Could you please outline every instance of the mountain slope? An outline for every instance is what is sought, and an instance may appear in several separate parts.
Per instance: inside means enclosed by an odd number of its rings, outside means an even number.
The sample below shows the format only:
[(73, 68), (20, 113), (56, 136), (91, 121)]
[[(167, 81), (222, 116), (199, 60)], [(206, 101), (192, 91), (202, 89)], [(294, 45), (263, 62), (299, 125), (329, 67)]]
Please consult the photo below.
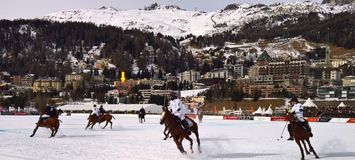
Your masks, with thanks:
[(237, 31), (244, 25), (250, 22), (263, 18), (268, 18), (271, 26), (280, 25), (285, 21), (291, 19), (297, 20), (298, 17), (311, 12), (318, 12), (320, 17), (327, 14), (332, 14), (349, 11), (354, 11), (354, 5), (343, 5), (321, 4), (310, 2), (295, 2), (291, 3), (266, 5), (258, 4), (259, 5), (244, 4), (233, 4), (228, 6), (223, 10), (211, 12), (203, 12), (182, 10), (178, 7), (166, 6), (154, 4), (150, 7), (148, 7), (143, 10), (118, 10), (114, 8), (103, 7), (99, 9), (84, 9), (63, 11), (50, 14), (40, 18), (47, 20), (63, 22), (71, 21), (86, 22), (91, 22), (100, 25), (111, 25), (129, 29), (135, 28), (171, 36), (176, 37), (186, 36), (190, 34), (197, 35), (202, 35), (222, 32), (228, 30), (233, 30)]

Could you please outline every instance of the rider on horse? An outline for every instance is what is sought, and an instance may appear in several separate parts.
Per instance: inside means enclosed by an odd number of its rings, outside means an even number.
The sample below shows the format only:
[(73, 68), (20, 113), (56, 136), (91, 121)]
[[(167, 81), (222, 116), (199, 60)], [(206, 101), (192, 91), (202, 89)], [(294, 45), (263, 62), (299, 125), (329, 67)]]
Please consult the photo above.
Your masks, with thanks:
[[(289, 102), (290, 103), (292, 107), (290, 112), (295, 115), (295, 116), (302, 127), (303, 127), (309, 132), (311, 137), (313, 136), (312, 131), (311, 133), (311, 128), (307, 120), (303, 117), (303, 113), (304, 109), (301, 103), (298, 102), (297, 97), (293, 97)], [(291, 137), (287, 140), (293, 140), (292, 129), (290, 124), (288, 125), (288, 129), (290, 136)]]
[(96, 118), (97, 121), (98, 119), (100, 114), (98, 113), (100, 112), (98, 108), (97, 108), (95, 104), (94, 103), (94, 107), (93, 110), (91, 114), (95, 116)]
[(185, 107), (182, 103), (180, 99), (177, 97), (176, 93), (172, 92), (171, 95), (171, 99), (168, 107), (175, 116), (176, 118), (182, 125), (187, 134), (191, 135), (191, 131), (189, 129), (188, 123), (185, 117), (186, 112), (186, 108)]
[(105, 108), (104, 110), (103, 105), (101, 105), (99, 109), (100, 115), (102, 115), (106, 113)]
[(51, 117), (56, 118), (57, 118), (57, 111), (55, 107), (56, 107), (54, 103), (55, 102), (51, 102), (51, 105), (47, 105), (43, 116), (40, 117), (40, 121), (39, 121), (40, 123), (47, 119)]

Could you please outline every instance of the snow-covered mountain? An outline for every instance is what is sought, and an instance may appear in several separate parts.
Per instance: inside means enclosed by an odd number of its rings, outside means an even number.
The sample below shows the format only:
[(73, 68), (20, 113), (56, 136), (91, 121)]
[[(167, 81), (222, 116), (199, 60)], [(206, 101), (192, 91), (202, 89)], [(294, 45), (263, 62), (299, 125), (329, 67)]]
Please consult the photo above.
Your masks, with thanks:
[(102, 7), (98, 9), (86, 9), (70, 10), (53, 13), (40, 18), (48, 20), (64, 22), (68, 21), (91, 22), (100, 25), (100, 24), (118, 26), (127, 29), (135, 28), (171, 36), (176, 37), (184, 36), (189, 34), (200, 35), (210, 34), (230, 30), (237, 31), (245, 24), (258, 19), (265, 18), (270, 19), (270, 23), (266, 25), (280, 25), (287, 20), (292, 20), (297, 21), (297, 17), (312, 12), (317, 12), (320, 17), (324, 17), (325, 14), (332, 14), (349, 11), (353, 12), (355, 7), (352, 5), (342, 5), (322, 4), (311, 2), (295, 2), (291, 3), (280, 3), (268, 5), (234, 4), (229, 5), (224, 9), (219, 11), (207, 12), (183, 10), (176, 6), (166, 6), (154, 4), (152, 6), (137, 10), (118, 10), (112, 7)]

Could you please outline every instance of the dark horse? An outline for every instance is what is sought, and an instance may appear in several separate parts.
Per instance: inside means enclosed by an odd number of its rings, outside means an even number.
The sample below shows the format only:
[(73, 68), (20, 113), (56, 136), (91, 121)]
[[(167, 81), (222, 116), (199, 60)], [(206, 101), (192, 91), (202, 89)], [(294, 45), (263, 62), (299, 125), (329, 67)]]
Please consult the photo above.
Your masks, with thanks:
[(145, 122), (145, 113), (139, 112), (138, 116), (140, 124), (141, 123)]
[[(181, 123), (180, 123), (174, 115), (167, 109), (163, 109), (162, 116), (160, 122), (160, 124), (166, 124), (172, 136), (177, 147), (180, 151), (182, 153), (186, 153), (186, 152), (183, 147), (182, 144), (183, 139), (186, 138), (190, 143), (190, 147), (192, 154), (193, 152), (193, 141), (185, 131), (182, 127)], [(197, 123), (193, 121), (194, 120), (187, 118), (194, 124), (189, 128), (196, 136), (197, 141), (198, 145), (198, 149), (200, 153), (201, 152), (200, 147), (200, 141), (199, 136)]]
[(101, 128), (104, 129), (108, 124), (109, 123), (110, 123), (110, 127), (112, 130), (112, 118), (114, 119), (116, 118), (111, 115), (107, 113), (103, 115), (102, 115), (97, 118), (96, 117), (95, 115), (89, 115), (88, 119), (88, 123), (85, 129), (87, 129), (91, 124), (91, 128), (89, 129), (92, 129), (94, 125), (98, 122), (99, 124), (106, 121), (106, 123), (104, 127)]
[(50, 117), (45, 120), (42, 120), (42, 115), (40, 115), (40, 117), (37, 123), (36, 122), (36, 126), (34, 130), (33, 131), (32, 135), (29, 137), (33, 137), (35, 134), (38, 128), (41, 127), (49, 128), (52, 132), (50, 137), (54, 137), (56, 134), (59, 128), (60, 124), (61, 121), (58, 119), (58, 115), (54, 117)]
[[(310, 140), (310, 133), (303, 127), (302, 127), (301, 123), (297, 121), (297, 117), (296, 117), (291, 113), (287, 113), (286, 116), (291, 125), (292, 131), (295, 141), (299, 147), (301, 152), (302, 156), (301, 160), (304, 160), (304, 154), (303, 149), (300, 143), (302, 142), (304, 147), (307, 154), (307, 155), (311, 153), (309, 152), (313, 152), (313, 153), (318, 160), (319, 158), (319, 157), (314, 149), (311, 144), (309, 138)], [(304, 141), (306, 141), (308, 144), (310, 149), (308, 152), (308, 150)]]

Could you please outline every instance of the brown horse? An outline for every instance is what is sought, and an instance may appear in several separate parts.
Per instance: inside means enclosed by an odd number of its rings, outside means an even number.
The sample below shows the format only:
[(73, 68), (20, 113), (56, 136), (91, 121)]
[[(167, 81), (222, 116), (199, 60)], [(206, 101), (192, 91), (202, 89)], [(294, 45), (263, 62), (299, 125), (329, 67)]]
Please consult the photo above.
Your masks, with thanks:
[[(292, 131), (295, 141), (299, 147), (301, 152), (302, 156), (301, 160), (304, 160), (304, 154), (303, 149), (300, 143), (302, 142), (304, 147), (307, 154), (310, 154), (310, 152), (314, 152), (313, 153), (318, 160), (319, 158), (319, 157), (314, 149), (311, 144), (309, 138), (310, 140), (310, 134), (301, 124), (297, 119), (292, 113), (287, 113), (286, 116), (291, 125)], [(308, 150), (304, 141), (306, 141), (308, 144), (310, 149), (308, 152)]]
[(60, 124), (61, 121), (57, 118), (53, 117), (49, 117), (49, 118), (45, 120), (40, 120), (42, 119), (42, 115), (41, 115), (37, 123), (36, 122), (36, 126), (34, 130), (33, 131), (32, 135), (29, 137), (33, 137), (35, 134), (38, 128), (41, 127), (49, 128), (52, 132), (50, 137), (54, 137), (56, 134), (59, 128)]
[(91, 128), (89, 129), (93, 129), (93, 126), (98, 122), (99, 124), (106, 121), (106, 123), (104, 127), (101, 128), (104, 129), (108, 124), (109, 123), (110, 123), (110, 127), (112, 130), (112, 118), (114, 119), (116, 118), (111, 115), (107, 113), (103, 115), (102, 115), (97, 118), (96, 117), (95, 115), (89, 115), (88, 119), (88, 123), (85, 129), (87, 129), (91, 124)]
[[(190, 147), (192, 154), (193, 152), (193, 142), (192, 140), (182, 127), (181, 123), (177, 120), (175, 116), (167, 109), (163, 109), (162, 116), (160, 122), (160, 124), (164, 124), (165, 123), (168, 128), (170, 133), (172, 136), (177, 147), (180, 151), (182, 153), (186, 153), (186, 152), (183, 147), (182, 144), (183, 139), (186, 138), (190, 143)], [(197, 123), (195, 122), (191, 119), (187, 117), (186, 118), (190, 120), (193, 124), (189, 129), (196, 135), (197, 142), (198, 144), (198, 148), (199, 152), (201, 152), (200, 145), (200, 141), (199, 136)]]

